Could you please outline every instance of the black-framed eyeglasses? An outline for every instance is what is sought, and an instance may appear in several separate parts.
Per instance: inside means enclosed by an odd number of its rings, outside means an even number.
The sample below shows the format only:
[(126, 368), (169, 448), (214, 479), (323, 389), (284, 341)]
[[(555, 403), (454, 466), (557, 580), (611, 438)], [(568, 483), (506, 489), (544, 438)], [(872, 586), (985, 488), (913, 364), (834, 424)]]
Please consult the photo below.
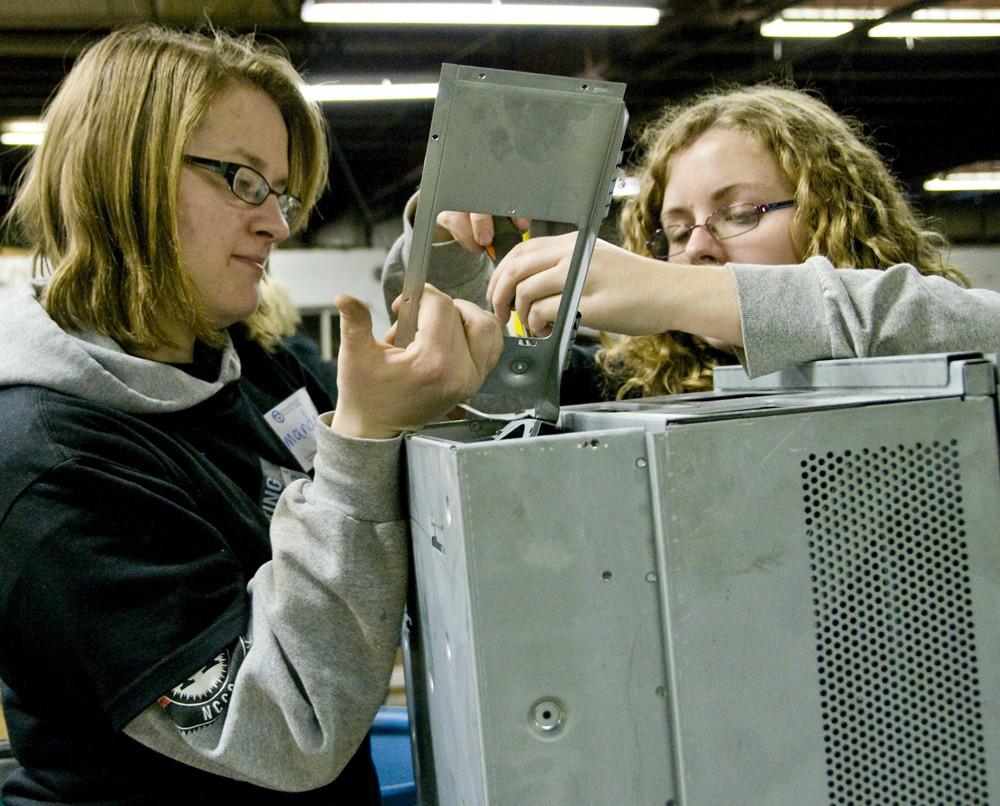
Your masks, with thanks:
[(795, 200), (787, 200), (767, 204), (737, 203), (719, 209), (710, 214), (702, 224), (677, 224), (656, 230), (646, 244), (652, 256), (659, 259), (666, 259), (684, 252), (691, 234), (697, 227), (703, 227), (717, 240), (724, 240), (744, 234), (757, 227), (762, 216), (769, 212), (789, 208), (795, 205)]
[(279, 209), (286, 222), (291, 222), (303, 206), (301, 200), (295, 196), (286, 192), (279, 192), (273, 189), (265, 178), (254, 168), (237, 163), (222, 161), (184, 154), (183, 159), (186, 163), (212, 171), (224, 177), (234, 195), (243, 201), (255, 206), (261, 206), (270, 194), (276, 195)]

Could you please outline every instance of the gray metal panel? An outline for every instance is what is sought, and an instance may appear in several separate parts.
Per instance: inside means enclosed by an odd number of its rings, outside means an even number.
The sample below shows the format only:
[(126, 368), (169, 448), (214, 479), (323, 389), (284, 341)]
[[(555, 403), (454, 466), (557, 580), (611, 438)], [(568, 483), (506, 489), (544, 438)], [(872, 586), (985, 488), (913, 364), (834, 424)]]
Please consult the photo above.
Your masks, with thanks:
[(935, 397), (958, 397), (962, 392), (953, 390), (936, 390), (933, 396), (913, 390), (791, 390), (787, 392), (756, 392), (740, 395), (707, 393), (689, 394), (597, 404), (586, 404), (563, 408), (560, 412), (559, 426), (574, 431), (584, 431), (594, 428), (621, 427), (641, 427), (651, 432), (661, 431), (671, 425), (687, 421), (726, 420), (767, 416), (796, 412), (829, 410), (835, 408), (854, 408)]
[[(588, 225), (598, 190), (608, 195), (616, 159), (608, 166), (608, 157), (616, 157), (620, 145), (612, 142), (621, 117), (624, 85), (609, 85), (551, 76), (531, 77), (515, 89), (509, 81), (480, 80), (478, 74), (466, 75), (459, 71), (449, 123), (451, 134), (443, 145), (437, 200), (438, 209), (475, 210), (506, 217), (513, 208), (519, 214), (546, 221)], [(467, 135), (455, 138), (454, 131)]]
[(742, 417), (770, 416), (785, 410), (822, 410), (936, 398), (995, 395), (997, 369), (992, 359), (976, 354), (933, 354), (814, 362), (751, 380), (740, 366), (719, 367), (715, 369), (716, 389), (707, 392), (578, 405), (561, 409), (559, 427), (575, 431), (613, 427), (642, 427), (652, 432), (663, 430), (670, 424), (693, 419), (732, 419)]
[(414, 436), (409, 441), (414, 548), (427, 644), (434, 646), (428, 687), (439, 804), (664, 804), (673, 793), (662, 638), (645, 436), (641, 430), (607, 432), (458, 446)]
[(719, 392), (745, 392), (771, 390), (822, 389), (864, 389), (870, 391), (896, 389), (930, 393), (961, 394), (970, 382), (977, 386), (976, 394), (991, 394), (995, 386), (992, 381), (994, 361), (983, 357), (981, 353), (941, 353), (931, 354), (824, 360), (803, 364), (751, 379), (740, 365), (717, 367), (713, 373), (714, 389)]
[(395, 343), (404, 347), (412, 338), (438, 213), (447, 210), (488, 213), (503, 217), (515, 215), (572, 225), (579, 233), (568, 271), (566, 289), (549, 338), (507, 337), (501, 359), (484, 384), (480, 395), (499, 396), (503, 405), (554, 422), (558, 414), (559, 382), (567, 348), (575, 335), (576, 314), (586, 272), (600, 223), (608, 211), (628, 116), (623, 101), (625, 84), (446, 64), (442, 68), (424, 165), (411, 249), (403, 289)]
[(692, 806), (727, 804), (1000, 803), (1000, 542), (1000, 484), (991, 399), (918, 402), (672, 427), (655, 437), (665, 538), (666, 603), (669, 619), (675, 750), (680, 761), (680, 803)]
[[(482, 762), (484, 752), (479, 726), (478, 666), (474, 653), (477, 634), (472, 621), (471, 582), (465, 549), (461, 499), (454, 453), (445, 443), (411, 438), (407, 444), (411, 496), (410, 518), (419, 607), (409, 615), (421, 621), (410, 630), (422, 655), (407, 658), (413, 678), (407, 695), (420, 740), (414, 748), (417, 769), (422, 771), (423, 780), (418, 779), (423, 804), (474, 804), (487, 802)], [(428, 778), (434, 787), (428, 792)]]

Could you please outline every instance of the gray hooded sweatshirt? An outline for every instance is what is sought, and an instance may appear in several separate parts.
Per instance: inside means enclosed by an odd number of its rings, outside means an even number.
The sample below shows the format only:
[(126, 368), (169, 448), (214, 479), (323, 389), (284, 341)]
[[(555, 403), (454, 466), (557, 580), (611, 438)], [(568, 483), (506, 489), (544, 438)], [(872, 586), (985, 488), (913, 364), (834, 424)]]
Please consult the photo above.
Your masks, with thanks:
[[(92, 720), (94, 738), (106, 727), (126, 743), (115, 754), (128, 751), (126, 736), (155, 752), (150, 758), (220, 776), (275, 790), (300, 791), (322, 787), (335, 780), (356, 753), (386, 693), (401, 625), (406, 583), (406, 533), (399, 493), (401, 440), (351, 440), (329, 430), (329, 413), (318, 419), (312, 479), (302, 471), (263, 421), (269, 407), (301, 385), (300, 366), (287, 354), (272, 356), (235, 334), (202, 374), (133, 356), (109, 339), (93, 333), (67, 333), (52, 321), (40, 303), (37, 284), (0, 293), (0, 437), (4, 445), (0, 491), (0, 675), (4, 682), (12, 739), (29, 776), (32, 760), (41, 750), (20, 710), (73, 734), (73, 721)], [(264, 513), (257, 493), (277, 477), (285, 488)], [(126, 791), (92, 798), (117, 803), (137, 795)], [(60, 779), (40, 773), (55, 798)], [(39, 682), (60, 705), (49, 711)], [(90, 749), (82, 744), (66, 754), (85, 757)], [(51, 691), (70, 675), (66, 692)], [(128, 777), (124, 768), (105, 777)], [(224, 438), (231, 423), (237, 437)]]

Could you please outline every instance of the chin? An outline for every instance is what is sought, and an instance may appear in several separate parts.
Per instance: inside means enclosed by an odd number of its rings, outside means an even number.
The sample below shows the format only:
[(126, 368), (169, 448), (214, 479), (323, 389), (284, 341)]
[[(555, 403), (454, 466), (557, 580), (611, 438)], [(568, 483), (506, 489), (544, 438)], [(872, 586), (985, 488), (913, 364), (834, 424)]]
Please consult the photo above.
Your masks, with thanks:
[(241, 321), (253, 315), (259, 309), (261, 302), (260, 286), (258, 283), (254, 288), (254, 292), (252, 296), (245, 301), (245, 304), (238, 306), (234, 306), (234, 314), (237, 318), (233, 321)]
[(236, 324), (237, 322), (241, 322), (247, 319), (253, 315), (258, 310), (258, 306), (254, 306), (253, 308), (250, 308), (245, 311), (235, 319), (233, 320), (232, 324)]

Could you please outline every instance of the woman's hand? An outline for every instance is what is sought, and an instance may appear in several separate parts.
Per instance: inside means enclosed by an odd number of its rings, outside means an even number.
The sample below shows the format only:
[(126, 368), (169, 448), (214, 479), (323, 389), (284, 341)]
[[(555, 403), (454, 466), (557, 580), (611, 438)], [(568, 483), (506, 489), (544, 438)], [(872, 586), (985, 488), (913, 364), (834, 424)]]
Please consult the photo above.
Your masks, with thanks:
[(370, 312), (360, 301), (346, 294), (339, 294), (334, 301), (340, 313), (341, 343), (338, 359), (338, 405), (330, 427), (344, 435), (376, 439), (392, 437), (403, 431), (411, 431), (444, 417), (454, 406), (475, 394), (499, 358), (503, 347), (503, 334), (497, 318), (470, 302), (452, 299), (428, 284), (422, 294), (415, 337), (405, 349), (392, 344), (393, 328), (383, 342), (372, 336)]
[[(558, 310), (576, 240), (576, 232), (558, 236), (536, 238), (516, 246), (497, 267), (490, 280), (486, 295), (502, 323), (506, 323), (513, 308), (532, 334), (544, 335), (549, 332)], [(641, 257), (601, 240), (596, 240), (580, 305), (582, 324), (598, 329), (631, 334), (661, 331), (662, 312), (650, 302), (650, 286), (662, 271), (663, 264), (651, 259)]]
[[(728, 270), (721, 266), (691, 266), (671, 264), (635, 254), (601, 240), (596, 240), (579, 306), (582, 324), (595, 329), (628, 335), (645, 335), (680, 330), (737, 344), (742, 341), (735, 287)], [(505, 325), (513, 308), (532, 334), (547, 335), (556, 316), (576, 241), (576, 232), (558, 236), (535, 238), (515, 246), (493, 272), (487, 291), (487, 297), (501, 321)]]
[[(493, 216), (489, 214), (443, 211), (438, 214), (436, 222), (437, 226), (434, 241), (438, 243), (451, 240), (455, 240), (470, 252), (479, 253), (485, 251), (493, 242), (495, 234)], [(531, 226), (531, 219), (518, 217), (510, 219), (520, 232), (526, 231)]]

